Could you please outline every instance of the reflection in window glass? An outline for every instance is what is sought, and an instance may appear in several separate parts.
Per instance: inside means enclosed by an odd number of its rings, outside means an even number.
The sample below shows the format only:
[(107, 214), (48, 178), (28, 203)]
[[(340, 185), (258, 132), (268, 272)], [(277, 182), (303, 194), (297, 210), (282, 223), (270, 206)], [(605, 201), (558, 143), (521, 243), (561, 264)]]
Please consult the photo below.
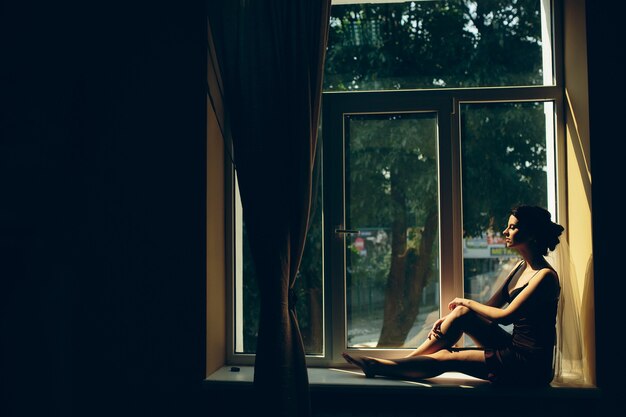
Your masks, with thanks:
[(519, 258), (516, 252), (505, 247), (501, 232), (505, 228), (510, 209), (518, 204), (528, 204), (546, 207), (553, 212), (555, 170), (553, 153), (554, 139), (554, 107), (552, 102), (526, 102), (514, 103), (461, 104), (461, 135), (462, 157), (464, 284), (465, 297), (484, 302), (499, 288), (513, 265)]
[(350, 228), (359, 230), (360, 234), (346, 236), (347, 347), (414, 347), (421, 343), (439, 313), (438, 222), (437, 113), (425, 113), (361, 115), (346, 116), (346, 185), (346, 221)]
[(450, 0), (446, 1), (422, 1), (366, 4), (333, 5), (331, 15), (324, 81), (324, 91), (347, 91), (504, 86), (553, 85), (550, 17), (546, 13), (548, 0), (487, 1)]

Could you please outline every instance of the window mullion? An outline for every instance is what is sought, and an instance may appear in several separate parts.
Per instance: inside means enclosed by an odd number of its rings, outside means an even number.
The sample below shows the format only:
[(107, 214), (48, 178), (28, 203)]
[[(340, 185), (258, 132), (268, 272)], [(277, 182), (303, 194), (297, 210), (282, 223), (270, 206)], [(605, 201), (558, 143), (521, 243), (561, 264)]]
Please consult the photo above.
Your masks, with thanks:
[(462, 250), (462, 232), (460, 186), (461, 182), (459, 133), (458, 124), (458, 104), (452, 94), (446, 94), (445, 100), (450, 105), (440, 111), (439, 131), (439, 165), (440, 211), (440, 316), (447, 314), (447, 303), (455, 297), (461, 297), (463, 293)]

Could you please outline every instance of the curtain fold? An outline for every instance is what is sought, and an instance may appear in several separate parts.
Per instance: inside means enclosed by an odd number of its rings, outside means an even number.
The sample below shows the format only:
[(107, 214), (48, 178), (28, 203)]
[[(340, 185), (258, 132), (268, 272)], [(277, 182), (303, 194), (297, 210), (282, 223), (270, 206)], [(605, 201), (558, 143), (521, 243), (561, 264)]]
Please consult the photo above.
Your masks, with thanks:
[[(560, 242), (555, 251), (550, 253), (547, 258), (550, 263), (556, 270), (559, 276), (561, 285), (561, 291), (556, 325), (557, 335), (554, 364), (555, 373), (553, 382), (562, 385), (583, 385), (592, 383), (591, 376), (593, 372), (593, 365), (586, 362), (587, 348), (584, 343), (585, 338), (583, 324), (584, 319), (583, 314), (588, 306), (584, 306), (582, 294), (579, 288), (578, 279), (575, 268), (571, 261), (569, 245), (565, 237), (561, 237)], [(589, 276), (585, 276), (585, 281), (593, 279)]]
[(246, 228), (260, 292), (260, 311), (254, 380), (259, 410), (275, 416), (310, 416), (309, 390), (304, 348), (295, 311), (295, 298), (293, 288), (302, 255), (309, 222), (312, 194), (312, 181), (320, 113), (322, 78), (331, 0), (268, 0), (264, 1), (224, 0), (209, 3), (209, 19), (218, 55), (224, 88), (224, 101), (229, 124)]

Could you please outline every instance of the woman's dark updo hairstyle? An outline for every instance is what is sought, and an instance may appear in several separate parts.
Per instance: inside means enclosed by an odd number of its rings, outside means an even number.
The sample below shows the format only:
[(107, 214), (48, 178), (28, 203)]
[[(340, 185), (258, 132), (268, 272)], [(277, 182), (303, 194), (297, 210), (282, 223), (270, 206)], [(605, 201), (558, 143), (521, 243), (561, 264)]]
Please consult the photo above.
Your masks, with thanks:
[(520, 230), (530, 237), (536, 248), (542, 255), (547, 255), (548, 250), (553, 251), (559, 243), (559, 237), (564, 229), (561, 225), (552, 222), (550, 212), (541, 207), (525, 205), (521, 205), (512, 209), (510, 214), (516, 217), (518, 221), (518, 225)]

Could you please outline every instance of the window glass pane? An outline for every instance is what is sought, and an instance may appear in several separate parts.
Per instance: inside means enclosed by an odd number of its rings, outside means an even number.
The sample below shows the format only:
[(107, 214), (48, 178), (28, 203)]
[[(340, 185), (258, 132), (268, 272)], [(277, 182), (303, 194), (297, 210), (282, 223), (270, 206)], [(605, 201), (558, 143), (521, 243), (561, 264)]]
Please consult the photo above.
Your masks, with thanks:
[[(323, 354), (323, 290), (322, 255), (323, 251), (322, 232), (322, 202), (320, 165), (316, 164), (311, 220), (303, 256), (295, 286), (297, 300), (296, 311), (306, 353), (318, 355)], [(257, 344), (258, 326), (260, 299), (253, 262), (247, 238), (245, 225), (242, 221), (242, 211), (240, 206), (235, 211), (238, 225), (236, 240), (240, 246), (236, 269), (235, 288), (235, 353), (255, 353)]]
[(438, 237), (437, 112), (422, 113), (350, 115), (345, 117), (345, 135), (346, 220), (348, 227), (361, 233), (346, 236), (347, 347), (415, 347), (424, 340), (431, 324), (438, 317), (439, 299)]
[(464, 287), (465, 297), (485, 302), (502, 283), (515, 262), (519, 259), (517, 252), (505, 248), (502, 232), (506, 225), (510, 209), (519, 203), (543, 206), (554, 212), (555, 187), (554, 142), (554, 106), (552, 102), (526, 102), (516, 103), (461, 104), (461, 125), (463, 212)]
[(258, 329), (258, 323), (260, 304), (260, 296), (257, 285), (254, 264), (250, 252), (245, 225), (243, 222), (241, 239), (243, 244), (242, 259), (243, 268), (242, 273), (241, 285), (236, 287), (235, 292), (241, 294), (236, 299), (236, 313), (241, 316), (237, 318), (237, 324), (241, 327), (237, 328), (236, 337), (236, 353), (256, 353)]
[(325, 91), (413, 89), (494, 86), (553, 85), (550, 0), (499, 0), (492, 1), (450, 0), (446, 1), (410, 1), (389, 3), (336, 5), (332, 6), (324, 82)]

